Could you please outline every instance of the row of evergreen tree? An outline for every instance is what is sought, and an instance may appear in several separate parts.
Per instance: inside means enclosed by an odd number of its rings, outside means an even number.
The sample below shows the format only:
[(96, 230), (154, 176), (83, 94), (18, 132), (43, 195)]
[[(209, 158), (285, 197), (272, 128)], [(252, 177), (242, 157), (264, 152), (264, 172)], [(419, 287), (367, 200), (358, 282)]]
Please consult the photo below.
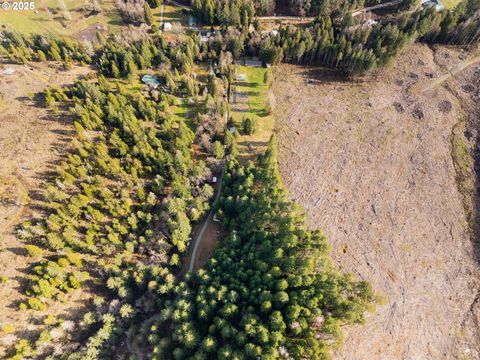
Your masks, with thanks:
[[(346, 1), (336, 0), (246, 0), (239, 1), (221, 0), (192, 0), (192, 5), (195, 15), (208, 24), (218, 24), (238, 26), (248, 26), (253, 20), (253, 15), (264, 16), (271, 16), (280, 11), (283, 15), (304, 16), (321, 16), (334, 13), (338, 15), (345, 14), (354, 9), (362, 8), (365, 4), (365, 0), (350, 0)], [(367, 5), (376, 2), (376, 0), (367, 1)]]
[[(1, 48), (13, 61), (48, 60), (63, 61), (69, 64), (73, 60), (85, 63), (93, 62), (98, 65), (105, 76), (135, 78), (138, 69), (147, 69), (163, 64), (177, 68), (183, 72), (190, 73), (195, 59), (208, 57), (215, 58), (223, 51), (230, 51), (235, 58), (245, 55), (259, 56), (267, 63), (283, 62), (324, 65), (339, 68), (349, 73), (363, 73), (390, 63), (405, 45), (418, 39), (431, 43), (439, 42), (466, 45), (480, 40), (480, 3), (475, 0), (464, 0), (453, 10), (436, 11), (434, 6), (422, 8), (411, 14), (406, 14), (393, 21), (386, 21), (371, 27), (354, 21), (350, 14), (331, 5), (311, 26), (304, 28), (290, 26), (281, 28), (277, 36), (262, 36), (256, 31), (248, 31), (256, 12), (253, 3), (246, 1), (237, 2), (205, 0), (194, 4), (198, 16), (208, 23), (221, 23), (224, 29), (200, 47), (196, 36), (188, 37), (186, 42), (177, 47), (168, 46), (162, 37), (151, 37), (128, 44), (112, 38), (108, 39), (100, 37), (101, 46), (94, 52), (73, 41), (46, 36), (24, 37), (14, 32), (2, 31)], [(203, 14), (204, 8), (213, 9)]]

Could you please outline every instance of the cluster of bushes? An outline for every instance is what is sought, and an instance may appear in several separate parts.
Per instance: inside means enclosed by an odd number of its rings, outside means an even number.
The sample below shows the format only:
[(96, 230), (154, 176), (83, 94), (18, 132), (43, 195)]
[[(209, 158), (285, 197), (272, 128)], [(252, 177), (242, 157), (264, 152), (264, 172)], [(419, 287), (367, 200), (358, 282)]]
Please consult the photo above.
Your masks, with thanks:
[[(81, 256), (77, 253), (69, 251), (65, 257), (61, 256), (55, 261), (51, 260), (44, 260), (38, 263), (34, 268), (35, 275), (29, 275), (30, 286), (26, 293), (29, 297), (28, 302), (29, 307), (35, 310), (45, 310), (47, 307), (45, 301), (51, 299), (61, 300), (64, 294), (69, 293), (75, 289), (80, 288), (83, 283), (90, 277), (88, 272), (76, 270), (81, 268), (82, 264)], [(26, 304), (21, 304), (20, 308), (27, 308)]]
[(243, 167), (232, 157), (228, 162), (219, 214), (228, 233), (204, 270), (200, 270), (177, 287), (175, 300), (161, 311), (161, 319), (148, 339), (153, 344), (153, 359), (173, 358), (177, 359), (268, 358), (322, 359), (328, 357), (329, 350), (341, 339), (341, 326), (347, 322), (363, 322), (364, 312), (371, 306), (372, 292), (368, 283), (354, 281), (351, 276), (339, 274), (335, 269), (329, 255), (329, 245), (320, 232), (306, 229), (304, 217), (283, 189), (277, 168), (275, 142), (271, 140), (268, 151), (259, 159), (257, 166), (250, 163)]

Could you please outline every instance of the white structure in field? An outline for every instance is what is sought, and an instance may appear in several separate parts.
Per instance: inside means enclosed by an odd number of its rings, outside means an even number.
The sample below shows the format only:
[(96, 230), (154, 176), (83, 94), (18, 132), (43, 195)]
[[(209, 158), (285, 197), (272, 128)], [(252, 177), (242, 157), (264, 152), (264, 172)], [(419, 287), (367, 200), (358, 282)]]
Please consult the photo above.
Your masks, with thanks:
[(164, 24), (163, 29), (165, 31), (171, 31), (172, 29), (172, 24), (167, 22), (167, 23)]

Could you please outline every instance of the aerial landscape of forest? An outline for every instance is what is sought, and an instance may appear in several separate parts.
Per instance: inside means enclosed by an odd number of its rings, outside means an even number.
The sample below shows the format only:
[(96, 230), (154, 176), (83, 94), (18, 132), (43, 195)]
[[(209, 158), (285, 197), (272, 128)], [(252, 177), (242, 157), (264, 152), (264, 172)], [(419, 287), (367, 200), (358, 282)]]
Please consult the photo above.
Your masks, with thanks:
[(480, 359), (479, 179), (480, 161), (480, 0), (43, 0), (20, 2), (7, 0), (0, 7), (0, 359), (131, 359), (348, 359), (355, 360), (432, 359)]

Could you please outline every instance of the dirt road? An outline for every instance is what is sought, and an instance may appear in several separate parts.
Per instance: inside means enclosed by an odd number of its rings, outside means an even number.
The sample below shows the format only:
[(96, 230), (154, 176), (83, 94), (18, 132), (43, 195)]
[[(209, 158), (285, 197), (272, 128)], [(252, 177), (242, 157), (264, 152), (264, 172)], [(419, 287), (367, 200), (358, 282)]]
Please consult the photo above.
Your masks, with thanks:
[[(217, 227), (214, 223), (213, 217), (214, 217), (215, 210), (211, 209), (204, 223), (201, 228), (200, 232), (194, 240), (193, 250), (190, 259), (188, 267), (188, 271), (196, 270), (199, 268), (197, 258), (197, 252), (200, 246), (200, 250), (203, 254), (205, 251), (202, 241), (204, 240), (205, 233), (212, 241), (214, 236), (212, 232), (217, 230)], [(220, 176), (218, 180), (218, 187), (216, 191), (216, 195), (213, 204), (217, 202), (221, 194), (222, 189), (225, 167), (226, 166), (222, 165), (222, 171)], [(213, 245), (213, 249), (215, 246), (216, 238)], [(204, 259), (202, 258), (204, 262), (209, 258)], [(210, 231), (206, 231), (206, 230), (210, 228)], [(211, 241), (207, 243), (211, 244)]]
[(480, 62), (480, 50), (474, 53), (473, 55), (462, 61), (457, 64), (455, 64), (453, 68), (447, 70), (444, 75), (429, 81), (425, 83), (418, 84), (411, 92), (415, 94), (422, 93), (433, 90), (434, 88), (439, 86), (452, 77), (466, 69), (468, 67), (476, 64)]
[(480, 351), (477, 327), (470, 325), (479, 319), (471, 313), (476, 301), (480, 277), (461, 196), (458, 191), (452, 153), (452, 130), (464, 113), (459, 100), (451, 91), (441, 86), (417, 96), (411, 95), (409, 90), (415, 85), (440, 76), (446, 71), (434, 58), (445, 58), (445, 64), (461, 61), (457, 53), (440, 49), (436, 55), (426, 46), (416, 45), (403, 54), (395, 67), (373, 78), (356, 83), (345, 81), (326, 71), (311, 73), (304, 69), (286, 65), (277, 70), (273, 90), (277, 97), (277, 130), (280, 148), (280, 172), (292, 197), (305, 208), (311, 227), (323, 229), (333, 246), (333, 256), (341, 268), (371, 282), (374, 289), (383, 296), (385, 304), (378, 306), (376, 312), (368, 317), (366, 325), (346, 328), (344, 344), (335, 355), (336, 359), (367, 360), (404, 360), (480, 359)]

